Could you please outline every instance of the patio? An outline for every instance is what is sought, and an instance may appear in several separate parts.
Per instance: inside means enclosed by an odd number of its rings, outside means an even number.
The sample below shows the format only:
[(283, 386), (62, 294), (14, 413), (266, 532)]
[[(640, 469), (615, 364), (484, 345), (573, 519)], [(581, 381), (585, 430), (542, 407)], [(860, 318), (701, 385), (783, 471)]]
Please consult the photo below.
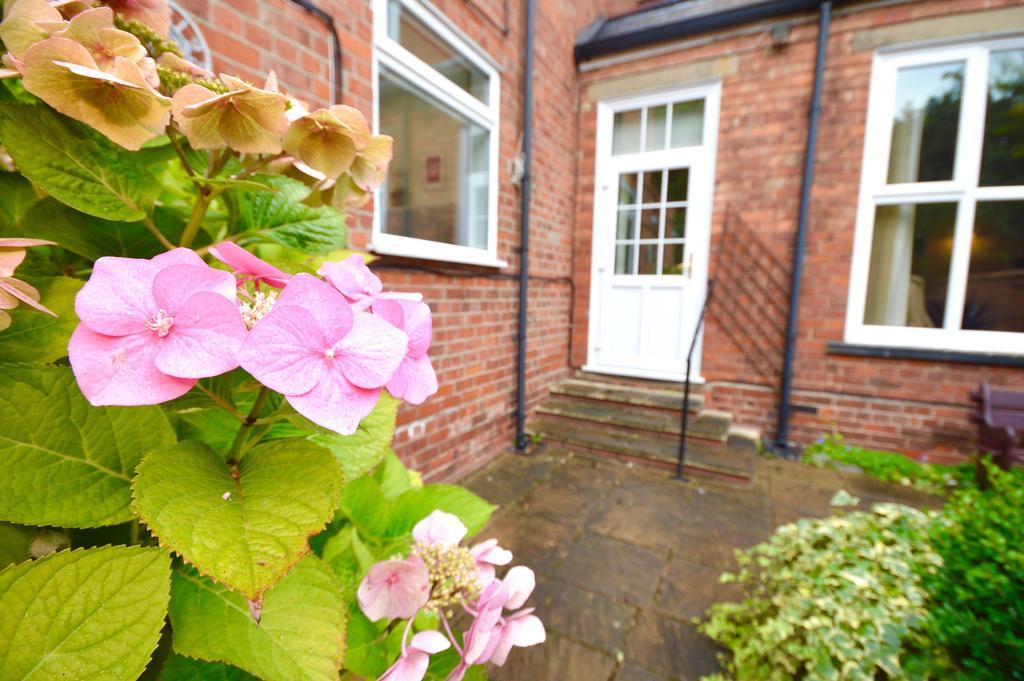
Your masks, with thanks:
[(659, 681), (696, 679), (717, 670), (716, 647), (695, 630), (691, 621), (714, 602), (736, 597), (735, 589), (718, 583), (719, 574), (733, 565), (732, 550), (761, 542), (777, 527), (802, 517), (830, 515), (830, 498), (840, 487), (860, 498), (862, 508), (886, 500), (918, 506), (937, 506), (939, 499), (853, 473), (819, 469), (790, 462), (760, 460), (753, 485), (739, 488), (696, 477), (680, 483), (663, 471), (582, 457), (554, 449), (533, 457), (503, 455), (462, 483), (501, 507), (481, 536), (496, 537), (515, 554), (515, 564), (525, 564), (536, 570), (538, 587), (531, 601), (549, 629), (546, 645), (514, 651), (505, 667), (488, 670), (494, 681)]

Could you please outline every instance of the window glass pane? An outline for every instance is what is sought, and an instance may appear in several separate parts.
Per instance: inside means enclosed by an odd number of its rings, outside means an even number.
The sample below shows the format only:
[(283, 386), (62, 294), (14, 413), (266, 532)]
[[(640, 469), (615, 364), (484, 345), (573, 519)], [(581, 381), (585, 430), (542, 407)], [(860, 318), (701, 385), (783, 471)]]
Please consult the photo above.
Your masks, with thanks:
[(468, 247), (487, 248), (490, 174), (489, 159), (489, 132), (459, 116), (387, 72), (382, 72), (380, 79), (380, 127), (382, 133), (395, 137), (394, 155), (382, 193), (384, 198), (382, 232)]
[(634, 244), (621, 244), (616, 246), (615, 269), (615, 274), (633, 274), (633, 254)]
[(992, 52), (989, 71), (990, 75), (983, 153), (979, 184), (986, 186), (1011, 185), (1024, 185), (1024, 49)]
[(1024, 332), (1024, 201), (982, 202), (977, 205), (962, 326), (966, 329), (1017, 332)]
[(953, 177), (964, 70), (964, 62), (955, 62), (902, 69), (898, 71), (888, 174), (888, 183), (924, 182), (949, 180)]
[(681, 244), (665, 244), (664, 248), (662, 270), (662, 274), (669, 275), (679, 275), (683, 274), (682, 267), (684, 246)]
[(618, 210), (616, 237), (619, 240), (631, 239), (635, 238), (635, 230), (636, 212), (634, 208)]
[(688, 169), (683, 168), (668, 171), (668, 183), (666, 200), (671, 202), (676, 201), (687, 201), (688, 179)]
[(640, 226), (640, 239), (657, 239), (659, 235), (659, 216), (660, 210), (656, 208), (654, 209), (645, 209), (641, 211)]
[(666, 224), (665, 231), (665, 239), (678, 238), (685, 238), (686, 208), (678, 207), (680, 208), (666, 208), (665, 220)]
[(489, 79), (486, 74), (439, 37), (397, 1), (393, 0), (388, 5), (388, 36), (457, 85), (484, 103), (489, 103)]
[(942, 327), (943, 323), (957, 206), (954, 202), (939, 204), (911, 204), (879, 206), (876, 210), (864, 320), (864, 324), (919, 327)]
[(665, 149), (666, 139), (666, 131), (667, 105), (663, 105), (647, 109), (647, 123), (645, 149), (649, 151)]
[(613, 154), (621, 154), (638, 152), (640, 148), (642, 110), (638, 109), (633, 111), (619, 112), (615, 114), (613, 126)]
[(657, 274), (657, 261), (658, 245), (656, 244), (640, 244), (638, 274), (646, 275), (647, 274)]
[(643, 203), (648, 204), (657, 203), (661, 203), (661, 196), (663, 172), (658, 171), (652, 172), (645, 172), (643, 176)]
[(674, 103), (672, 111), (671, 138), (671, 144), (673, 148), (702, 145), (703, 141), (704, 109), (704, 99)]
[(619, 181), (619, 188), (618, 203), (620, 206), (624, 205), (635, 204), (637, 201), (637, 183), (638, 177), (636, 173), (620, 174)]

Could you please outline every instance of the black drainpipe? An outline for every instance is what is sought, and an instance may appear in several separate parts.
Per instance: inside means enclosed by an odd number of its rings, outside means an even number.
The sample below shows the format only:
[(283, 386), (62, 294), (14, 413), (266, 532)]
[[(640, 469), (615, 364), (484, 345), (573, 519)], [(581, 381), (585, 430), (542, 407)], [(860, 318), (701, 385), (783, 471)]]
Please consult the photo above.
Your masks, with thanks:
[(528, 306), (528, 278), (529, 231), (532, 143), (532, 112), (533, 80), (535, 0), (527, 0), (526, 11), (523, 107), (523, 172), (521, 184), (519, 290), (518, 328), (517, 333), (517, 384), (515, 418), (516, 422), (515, 447), (517, 451), (524, 452), (529, 444), (525, 430), (526, 410), (526, 357)]
[(332, 104), (340, 103), (343, 93), (343, 60), (341, 42), (332, 17), (324, 11), (307, 0), (291, 0), (292, 3), (300, 7), (320, 20), (325, 26), (330, 34), (332, 42), (333, 84), (334, 91)]
[(814, 176), (816, 150), (821, 112), (821, 99), (832, 5), (832, 0), (824, 0), (820, 6), (819, 31), (808, 135), (805, 154), (798, 224), (795, 241), (784, 359), (780, 389), (779, 407), (776, 437), (773, 449), (780, 454), (789, 454), (789, 425), (792, 407), (791, 399), (793, 364), (795, 351), (803, 262), (809, 218), (810, 199)]

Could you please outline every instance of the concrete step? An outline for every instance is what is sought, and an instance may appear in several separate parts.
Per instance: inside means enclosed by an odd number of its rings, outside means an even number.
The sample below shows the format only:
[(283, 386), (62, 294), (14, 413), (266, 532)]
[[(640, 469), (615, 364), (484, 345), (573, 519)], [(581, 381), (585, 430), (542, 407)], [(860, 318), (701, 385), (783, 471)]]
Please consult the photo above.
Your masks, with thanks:
[[(637, 406), (641, 406), (680, 412), (683, 401), (683, 391), (653, 387), (647, 388), (586, 379), (568, 379), (551, 390), (554, 394)], [(689, 406), (691, 412), (699, 411), (704, 406), (704, 396), (691, 391)]]
[[(643, 433), (548, 414), (536, 417), (530, 424), (529, 431), (545, 439), (602, 453), (621, 456), (631, 459), (639, 459), (667, 466), (676, 464), (678, 456), (678, 440), (659, 439)], [(686, 469), (730, 478), (749, 481), (753, 477), (756, 466), (756, 454), (742, 449), (734, 449), (721, 444), (710, 444), (688, 439), (687, 448)]]
[[(633, 405), (623, 405), (618, 403), (579, 399), (556, 394), (544, 401), (538, 408), (538, 413), (629, 430), (647, 431), (647, 434), (678, 436), (681, 431), (681, 413), (655, 410)], [(704, 410), (689, 418), (687, 430), (690, 437), (721, 442), (726, 442), (731, 424), (731, 415), (727, 412)]]

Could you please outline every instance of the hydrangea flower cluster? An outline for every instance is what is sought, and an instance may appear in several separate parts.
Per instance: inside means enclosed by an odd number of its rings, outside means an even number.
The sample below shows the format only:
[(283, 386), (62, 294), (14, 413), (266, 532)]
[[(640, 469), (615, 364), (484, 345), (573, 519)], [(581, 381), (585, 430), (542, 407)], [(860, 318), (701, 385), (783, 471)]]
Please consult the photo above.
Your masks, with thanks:
[[(227, 241), (210, 248), (211, 254), (231, 267), (235, 274), (208, 266), (193, 250), (177, 248), (148, 260), (114, 257), (99, 258), (74, 304), (81, 321), (69, 343), (69, 359), (83, 393), (93, 405), (144, 405), (165, 402), (187, 393), (200, 378), (212, 377), (242, 367), (267, 388), (282, 393), (296, 411), (321, 426), (348, 436), (373, 409), (383, 387), (406, 401), (420, 403), (437, 390), (436, 376), (427, 354), (431, 340), (432, 320), (429, 308), (417, 295), (383, 293), (383, 286), (358, 255), (320, 268), (325, 280), (309, 274), (288, 275), (236, 245)], [(268, 286), (281, 289), (280, 293), (263, 289)], [(349, 284), (362, 281), (358, 290)]]
[[(399, 659), (380, 677), (379, 681), (420, 681), (426, 674), (430, 655), (455, 647), (461, 660), (446, 681), (461, 681), (471, 665), (489, 663), (502, 666), (513, 647), (526, 647), (541, 643), (547, 638), (543, 624), (530, 608), (523, 607), (536, 585), (533, 571), (524, 566), (514, 566), (500, 579), (496, 577), (496, 567), (512, 562), (512, 553), (502, 548), (492, 539), (468, 548), (460, 544), (468, 530), (456, 516), (437, 510), (418, 523), (413, 530), (414, 545), (408, 558), (397, 557), (374, 565), (360, 584), (357, 595), (360, 607), (371, 621), (407, 619)], [(448, 636), (436, 631), (420, 631), (410, 638), (414, 619), (421, 611), (437, 614)], [(472, 619), (460, 642), (449, 624), (456, 608), (462, 608)]]

